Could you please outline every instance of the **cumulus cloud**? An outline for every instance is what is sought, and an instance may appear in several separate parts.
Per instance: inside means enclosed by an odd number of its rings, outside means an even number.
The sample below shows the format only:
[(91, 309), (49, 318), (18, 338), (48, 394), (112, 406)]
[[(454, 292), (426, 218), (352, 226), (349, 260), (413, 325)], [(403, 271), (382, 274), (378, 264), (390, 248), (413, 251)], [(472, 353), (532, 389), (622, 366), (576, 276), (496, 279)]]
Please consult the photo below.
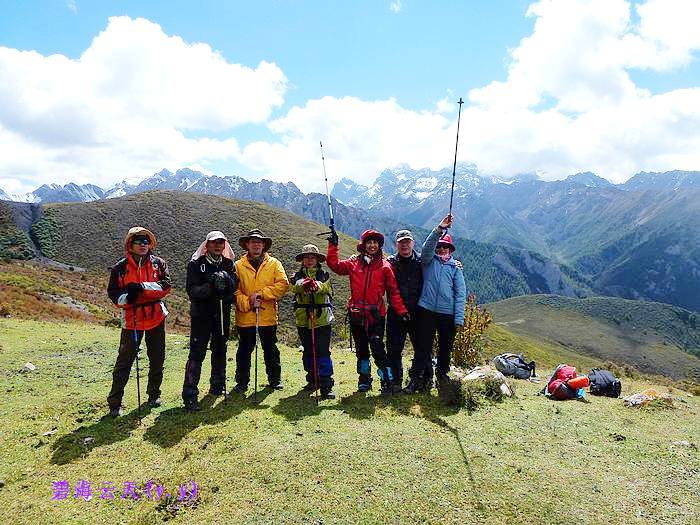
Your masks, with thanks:
[[(656, 94), (636, 85), (629, 73), (635, 68), (664, 72), (689, 65), (700, 44), (700, 36), (692, 22), (700, 18), (700, 2), (685, 0), (651, 0), (636, 4), (623, 0), (542, 0), (532, 4), (526, 13), (535, 20), (533, 32), (511, 51), (507, 78), (469, 91), (469, 105), (463, 109), (459, 159), (476, 163), (483, 172), (505, 176), (537, 170), (546, 178), (561, 178), (578, 171), (591, 170), (618, 183), (642, 170), (700, 169), (700, 88), (680, 89)], [(347, 176), (365, 184), (372, 182), (382, 168), (404, 161), (414, 167), (446, 167), (453, 152), (457, 96), (450, 95), (425, 112), (406, 111), (393, 99), (386, 101), (365, 101), (350, 97), (341, 99), (328, 97), (291, 109), (286, 116), (270, 123), (270, 129), (280, 136), (279, 142), (250, 144), (242, 150), (242, 162), (279, 180), (297, 180), (309, 189), (318, 178), (318, 152), (314, 147), (322, 137), (329, 151), (334, 151), (333, 177)]]
[(45, 181), (49, 173), (53, 182), (94, 181), (107, 185), (133, 173), (149, 174), (165, 166), (176, 166), (219, 159), (232, 159), (240, 152), (236, 139), (189, 138), (198, 132), (225, 132), (240, 124), (266, 122), (274, 108), (283, 104), (287, 80), (279, 66), (264, 61), (253, 68), (229, 62), (207, 44), (185, 42), (180, 37), (166, 35), (159, 25), (144, 19), (114, 17), (77, 60), (60, 55), (44, 56), (36, 52), (0, 47), (0, 178), (25, 179), (27, 186)]
[[(152, 173), (163, 167), (207, 166), (210, 161), (230, 160), (261, 176), (280, 181), (293, 181), (306, 191), (323, 189), (318, 141), (323, 139), (330, 182), (346, 176), (368, 185), (384, 167), (401, 163), (437, 169), (451, 164), (456, 123), (458, 90), (423, 111), (407, 110), (398, 99), (378, 100), (327, 96), (287, 109), (281, 117), (271, 118), (273, 110), (283, 105), (287, 79), (274, 63), (262, 62), (254, 67), (231, 63), (206, 44), (186, 42), (144, 19), (114, 18), (77, 60), (0, 47), (0, 178), (42, 182), (91, 181), (106, 185), (127, 176)], [(506, 79), (470, 90), (462, 114), (459, 159), (476, 163), (483, 172), (504, 176), (536, 170), (548, 178), (559, 178), (588, 169), (617, 182), (641, 170), (700, 169), (700, 86), (655, 93), (635, 83), (633, 71), (648, 70), (660, 75), (692, 65), (700, 43), (694, 22), (700, 18), (700, 2), (693, 0), (538, 0), (527, 9), (534, 22), (533, 31), (509, 52)], [(234, 138), (234, 127), (243, 123), (268, 127), (273, 139), (241, 144)], [(218, 138), (191, 138), (215, 131)]]
[(239, 160), (244, 164), (265, 174), (269, 178), (280, 181), (293, 180), (306, 189), (321, 190), (323, 185), (319, 144), (320, 139), (324, 144), (328, 174), (335, 180), (346, 177), (365, 182), (372, 180), (383, 167), (405, 162), (415, 165), (429, 164), (435, 168), (441, 167), (450, 160), (449, 134), (451, 129), (449, 120), (435, 112), (417, 112), (404, 109), (393, 99), (382, 101), (366, 101), (352, 97), (339, 98), (325, 97), (318, 100), (311, 100), (302, 107), (294, 107), (283, 117), (272, 121), (268, 127), (281, 138), (278, 143), (258, 142), (246, 145)]
[(397, 14), (401, 11), (402, 7), (402, 3), (401, 0), (392, 0), (390, 3), (390, 9), (393, 13)]

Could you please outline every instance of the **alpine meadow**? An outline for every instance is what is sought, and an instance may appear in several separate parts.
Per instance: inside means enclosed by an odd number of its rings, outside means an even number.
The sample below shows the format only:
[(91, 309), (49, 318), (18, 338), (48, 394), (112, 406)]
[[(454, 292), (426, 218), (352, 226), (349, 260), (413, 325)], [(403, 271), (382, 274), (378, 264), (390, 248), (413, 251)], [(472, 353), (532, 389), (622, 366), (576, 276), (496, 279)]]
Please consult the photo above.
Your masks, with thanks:
[(0, 522), (11, 524), (215, 524), (696, 525), (700, 514), (700, 114), (700, 3), (695, 0), (595, 0), (279, 2), (104, 2), (28, 0), (0, 5), (0, 431)]

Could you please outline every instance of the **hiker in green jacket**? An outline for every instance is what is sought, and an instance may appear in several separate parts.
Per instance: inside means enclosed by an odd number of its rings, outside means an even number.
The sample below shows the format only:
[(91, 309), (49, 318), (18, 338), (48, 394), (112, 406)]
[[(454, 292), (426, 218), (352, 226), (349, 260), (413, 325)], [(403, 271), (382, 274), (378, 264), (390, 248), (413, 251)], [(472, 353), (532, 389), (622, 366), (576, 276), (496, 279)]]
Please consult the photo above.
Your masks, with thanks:
[(296, 324), (303, 349), (303, 362), (307, 383), (304, 390), (315, 391), (319, 388), (323, 399), (334, 399), (333, 384), (333, 366), (330, 353), (331, 325), (333, 318), (331, 301), (332, 289), (328, 273), (322, 269), (321, 264), (327, 259), (319, 251), (318, 247), (312, 244), (303, 246), (302, 252), (295, 259), (303, 264), (291, 279), (291, 290), (294, 295), (294, 303)]

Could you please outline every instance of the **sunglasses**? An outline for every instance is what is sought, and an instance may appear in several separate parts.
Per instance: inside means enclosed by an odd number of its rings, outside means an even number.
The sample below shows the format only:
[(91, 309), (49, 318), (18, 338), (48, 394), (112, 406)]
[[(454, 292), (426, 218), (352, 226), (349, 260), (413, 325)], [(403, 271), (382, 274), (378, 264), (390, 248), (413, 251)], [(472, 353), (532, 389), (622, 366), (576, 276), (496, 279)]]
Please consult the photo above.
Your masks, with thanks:
[(147, 239), (141, 239), (139, 240), (134, 240), (133, 239), (132, 244), (137, 245), (147, 246), (150, 245), (150, 241)]
[(225, 240), (223, 239), (214, 239), (209, 242), (211, 242), (215, 244), (225, 244)]

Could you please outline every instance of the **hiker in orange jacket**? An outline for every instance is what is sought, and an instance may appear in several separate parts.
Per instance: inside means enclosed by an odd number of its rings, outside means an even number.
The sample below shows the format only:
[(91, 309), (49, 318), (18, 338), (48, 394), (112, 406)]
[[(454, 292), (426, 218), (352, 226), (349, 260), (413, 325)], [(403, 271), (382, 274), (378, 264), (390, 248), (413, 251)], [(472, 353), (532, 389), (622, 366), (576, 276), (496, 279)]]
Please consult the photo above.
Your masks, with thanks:
[(384, 237), (380, 232), (370, 229), (363, 233), (357, 247), (358, 254), (346, 260), (339, 260), (338, 236), (334, 230), (328, 240), (327, 264), (330, 269), (340, 275), (348, 275), (350, 280), (351, 295), (348, 306), (352, 335), (356, 345), (358, 384), (358, 392), (366, 392), (371, 389), (370, 347), (377, 368), (383, 393), (391, 393), (393, 389), (394, 373), (388, 360), (384, 344), (385, 317), (388, 311), (383, 298), (386, 292), (392, 307), (405, 322), (409, 322), (410, 317), (401, 297), (392, 267), (383, 256), (382, 249)]
[(165, 356), (165, 318), (168, 312), (162, 299), (170, 293), (171, 280), (167, 266), (163, 259), (151, 254), (156, 245), (155, 235), (145, 228), (136, 226), (130, 229), (124, 241), (125, 256), (112, 267), (108, 288), (108, 295), (112, 301), (121, 311), (121, 324), (122, 328), (118, 355), (113, 371), (113, 382), (108, 398), (110, 413), (114, 418), (122, 414), (121, 403), (132, 365), (136, 357), (136, 351), (142, 339), (145, 338), (149, 363), (147, 394), (149, 406), (153, 408), (161, 406), (160, 389), (163, 377), (163, 367)]
[(235, 269), (239, 282), (235, 293), (236, 303), (236, 324), (239, 335), (239, 345), (236, 357), (236, 382), (235, 391), (241, 393), (247, 390), (250, 378), (251, 356), (256, 344), (256, 322), (259, 321), (258, 329), (269, 386), (275, 389), (282, 389), (280, 353), (277, 347), (278, 302), (285, 294), (289, 287), (289, 282), (281, 262), (268, 253), (272, 243), (272, 239), (263, 235), (259, 229), (253, 229), (246, 235), (239, 238), (239, 244), (245, 251), (235, 264)]

